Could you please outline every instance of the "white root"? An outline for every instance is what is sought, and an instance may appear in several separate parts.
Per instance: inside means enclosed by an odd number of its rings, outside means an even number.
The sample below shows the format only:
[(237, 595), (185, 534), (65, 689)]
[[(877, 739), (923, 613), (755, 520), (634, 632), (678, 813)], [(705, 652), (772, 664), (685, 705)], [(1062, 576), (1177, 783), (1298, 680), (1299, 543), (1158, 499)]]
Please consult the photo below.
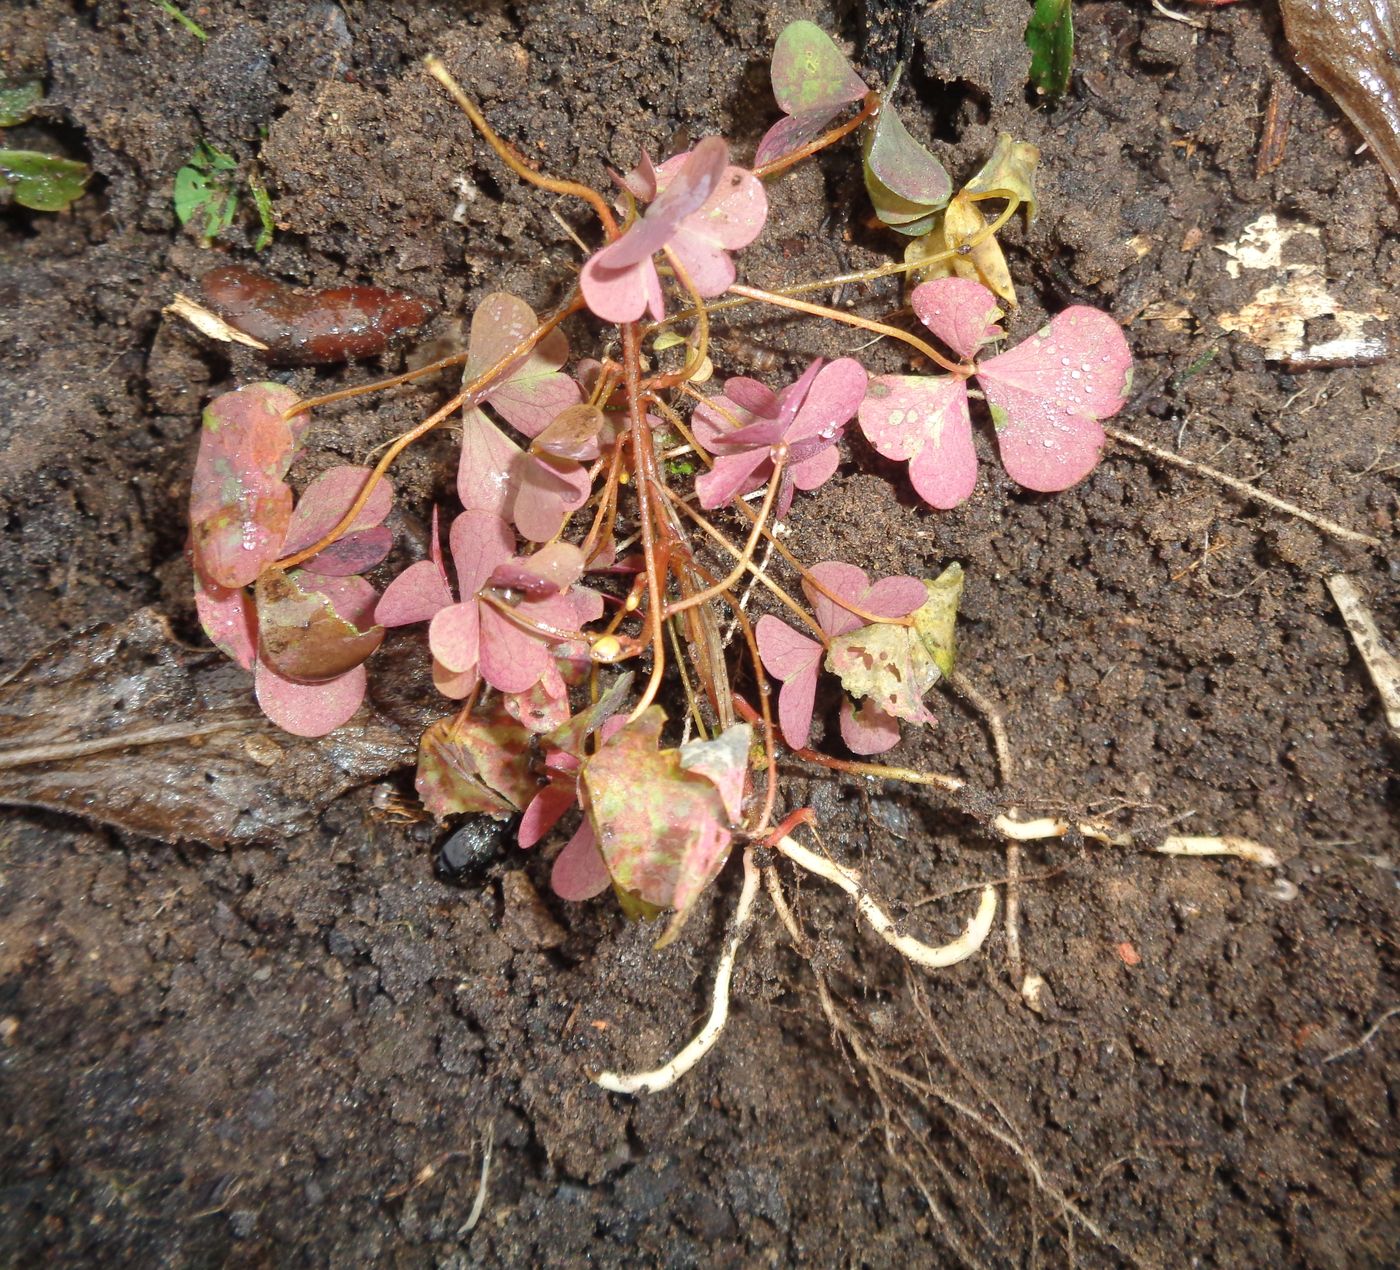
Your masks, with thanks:
[(1228, 855), (1265, 867), (1277, 867), (1281, 861), (1273, 849), (1245, 838), (1234, 836), (1174, 836), (1166, 837), (1155, 849), (1157, 853), (1176, 856), (1198, 857)]
[(944, 968), (964, 960), (979, 950), (990, 932), (997, 906), (995, 887), (988, 886), (983, 889), (979, 907), (961, 936), (945, 945), (933, 946), (897, 932), (896, 925), (861, 887), (858, 874), (806, 848), (789, 837), (784, 837), (774, 844), (775, 849), (802, 868), (833, 883), (855, 899), (858, 912), (883, 940), (910, 961), (930, 969)]
[(172, 302), (162, 310), (164, 314), (182, 319), (208, 338), (225, 343), (236, 343), (261, 351), (267, 351), (268, 345), (234, 328), (213, 312), (184, 294), (177, 292)]
[(1374, 620), (1354, 583), (1345, 575), (1339, 574), (1328, 578), (1327, 584), (1381, 700), (1386, 719), (1392, 733), (1400, 738), (1400, 660), (1387, 650)]
[(596, 1083), (608, 1091), (623, 1094), (655, 1093), (671, 1087), (693, 1068), (715, 1045), (726, 1025), (729, 1011), (729, 992), (737, 951), (747, 933), (760, 879), (759, 871), (753, 863), (751, 851), (746, 851), (743, 858), (744, 878), (728, 941), (718, 964), (713, 990), (711, 1012), (705, 1024), (689, 1043), (668, 1062), (651, 1071), (629, 1074), (606, 1071), (592, 1076)]

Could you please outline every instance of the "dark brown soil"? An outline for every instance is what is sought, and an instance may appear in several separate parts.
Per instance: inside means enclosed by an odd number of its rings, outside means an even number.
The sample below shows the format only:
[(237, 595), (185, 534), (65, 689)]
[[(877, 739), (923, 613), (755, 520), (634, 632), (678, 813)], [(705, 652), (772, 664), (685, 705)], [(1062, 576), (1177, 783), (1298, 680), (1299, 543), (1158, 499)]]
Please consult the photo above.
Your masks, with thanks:
[[(1029, 496), (1005, 480), (986, 437), (978, 494), (952, 515), (918, 510), (899, 471), (852, 438), (845, 474), (793, 512), (801, 554), (922, 575), (958, 559), (967, 571), (961, 665), (1006, 710), (1027, 806), (1122, 806), (1139, 827), (1189, 812), (1192, 831), (1245, 833), (1280, 849), (1282, 870), (1056, 845), (1026, 851), (1022, 940), (1054, 999), (1041, 1018), (1011, 989), (1000, 929), (980, 957), (937, 975), (913, 974), (819, 884), (797, 888), (825, 975), (870, 1050), (963, 1104), (872, 1079), (823, 1021), (810, 971), (766, 909), (739, 963), (734, 1017), (720, 1048), (674, 1091), (640, 1101), (604, 1095), (586, 1069), (649, 1066), (682, 1044), (701, 1015), (736, 881), (728, 876), (668, 952), (604, 901), (537, 912), (515, 870), (544, 887), (546, 853), (504, 855), (462, 888), (433, 876), (434, 827), (385, 812), (402, 775), (345, 793), (307, 831), (259, 845), (170, 847), (78, 817), (14, 808), (0, 825), (0, 1259), (7, 1264), (916, 1264), (1380, 1265), (1400, 1259), (1400, 1019), (1367, 1031), (1398, 1005), (1396, 746), (1323, 581), (1343, 568), (1367, 590), (1382, 630), (1400, 636), (1396, 565), (1118, 447), (1085, 484), (1059, 497)], [(546, 198), (514, 182), (418, 67), (435, 50), (534, 161), (600, 186), (647, 148), (723, 130), (745, 154), (772, 117), (765, 70), (773, 36), (794, 16), (814, 16), (885, 72), (897, 57), (899, 6), (680, 1), (442, 5), (223, 0), (183, 5), (211, 34), (204, 44), (148, 2), (38, 0), (6, 10), (0, 76), (46, 82), (44, 111), (11, 140), (88, 159), (98, 176), (69, 215), (0, 211), (1, 674), (77, 630), (155, 605), (193, 640), (182, 510), (202, 403), (259, 368), (201, 347), (159, 311), (214, 263), (251, 260), (251, 217), (211, 251), (173, 220), (171, 180), (202, 136), (264, 173), (281, 227), (261, 265), (292, 281), (406, 286), (459, 316), (499, 288), (546, 308), (580, 260)], [(950, 0), (914, 14), (905, 117), (966, 178), (1004, 129), (1043, 147), (1040, 220), (1007, 236), (1024, 303), (1016, 334), (1074, 299), (1108, 308), (1128, 327), (1141, 389), (1122, 426), (1392, 543), (1397, 510), (1398, 363), (1289, 372), (1217, 322), (1283, 274), (1227, 271), (1217, 249), (1267, 212), (1319, 231), (1302, 245), (1347, 308), (1391, 307), (1400, 271), (1400, 203), (1344, 118), (1293, 67), (1272, 5), (1191, 10), (1196, 27), (1117, 0), (1076, 4), (1078, 75), (1058, 108), (1028, 102), (1022, 5)], [(818, 810), (826, 849), (864, 869), (873, 890), (900, 905), (1005, 875), (1001, 848), (930, 797), (792, 769), (788, 801)], [(887, 258), (895, 243), (864, 226), (858, 167), (845, 147), (775, 184), (769, 231), (741, 260), (747, 279), (779, 283)], [(326, 415), (303, 470), (362, 455), (442, 399), (432, 384)], [(949, 697), (938, 728), (894, 757), (995, 784), (982, 724)], [(407, 458), (398, 479), (409, 518), (451, 487), (449, 440)], [(860, 338), (771, 321), (744, 336), (796, 356), (851, 350)], [(1292, 98), (1282, 165), (1258, 177), (1254, 159), (1271, 90)], [(931, 939), (957, 931), (972, 903), (965, 891), (911, 919)], [(1089, 1216), (1109, 1242), (1070, 1222), (1008, 1140)], [(482, 1221), (464, 1233), (488, 1131), (496, 1142)], [(289, 375), (300, 391), (363, 380), (362, 369)], [(192, 748), (189, 794), (206, 779)]]

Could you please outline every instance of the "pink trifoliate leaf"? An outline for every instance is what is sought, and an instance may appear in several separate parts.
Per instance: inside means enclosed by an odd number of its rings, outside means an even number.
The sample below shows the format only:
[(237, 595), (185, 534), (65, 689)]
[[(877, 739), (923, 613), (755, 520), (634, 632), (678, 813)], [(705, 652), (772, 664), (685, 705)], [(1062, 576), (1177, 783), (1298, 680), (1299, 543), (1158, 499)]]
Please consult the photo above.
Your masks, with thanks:
[(867, 756), (884, 753), (900, 741), (900, 733), (898, 721), (867, 699), (856, 709), (849, 697), (842, 700), (839, 718), (841, 735), (848, 749), (858, 755)]
[[(735, 280), (735, 267), (727, 252), (745, 247), (759, 235), (766, 219), (768, 206), (763, 185), (750, 171), (734, 166), (728, 166), (715, 190), (699, 209), (684, 219), (677, 228), (669, 244), (678, 257), (692, 284), (702, 297), (721, 295)], [(679, 156), (662, 165), (658, 176), (663, 189), (680, 169)]]
[(755, 158), (755, 165), (767, 164), (816, 138), (845, 105), (861, 100), (868, 90), (864, 82), (856, 75), (848, 60), (827, 34), (810, 21), (800, 20), (787, 25), (775, 41), (771, 65), (771, 78), (775, 100), (786, 116), (763, 137)]
[(326, 735), (347, 722), (357, 711), (364, 697), (367, 684), (367, 670), (362, 664), (336, 678), (318, 683), (295, 682), (281, 676), (260, 661), (255, 668), (255, 692), (260, 707), (266, 716), (285, 731), (297, 736), (314, 737)]
[(1086, 476), (1097, 465), (1106, 436), (1097, 421), (1115, 414), (1123, 405), (1131, 380), (1131, 355), (1119, 324), (1108, 314), (1086, 306), (1073, 306), (1052, 318), (1050, 325), (1010, 350), (979, 364), (976, 372), (992, 412), (1003, 462), (1009, 475), (1023, 487), (1040, 492), (1062, 491)]
[(455, 715), (438, 721), (426, 731), (420, 741), (416, 788), (426, 808), (439, 819), (455, 813), (488, 813), (502, 818), (525, 807), (539, 788), (530, 772), (529, 735), (498, 703), (488, 714), (460, 720)]
[(736, 826), (742, 821), (742, 804), (748, 777), (748, 761), (753, 738), (752, 726), (746, 723), (732, 725), (712, 741), (693, 740), (681, 746), (679, 753), (680, 766), (711, 781), (719, 791), (730, 825)]
[(782, 682), (778, 703), (779, 725), (786, 743), (794, 750), (807, 747), (814, 707), (818, 673), (824, 649), (821, 644), (797, 632), (776, 617), (765, 615), (758, 620), (755, 632), (761, 659), (766, 670)]
[[(312, 545), (336, 526), (360, 493), (372, 473), (368, 467), (343, 466), (328, 469), (307, 486), (293, 511), (281, 552), (289, 556)], [(343, 537), (381, 525), (391, 509), (393, 497), (392, 484), (386, 479), (380, 479), (374, 487), (365, 505), (344, 532)]]
[[(556, 329), (541, 339), (524, 361), (484, 397), (513, 426), (531, 438), (544, 429), (560, 412), (580, 402), (580, 387), (559, 369), (568, 358), (568, 343), (562, 332)], [(526, 302), (508, 293), (499, 292), (486, 295), (473, 316), (463, 382), (470, 383), (506, 356), (538, 326), (538, 318)]]
[(299, 400), (293, 391), (275, 383), (256, 383), (214, 399), (204, 413), (200, 444), (191, 485), (190, 516), (195, 565), (206, 579), (222, 587), (241, 587), (252, 583), (263, 569), (279, 557), (292, 511), (292, 492), (283, 480), (295, 454), (306, 416), (286, 423), (282, 414)]
[(521, 465), (521, 477), (513, 508), (513, 521), (523, 537), (532, 542), (545, 542), (558, 534), (568, 516), (587, 501), (591, 488), (591, 482), (586, 468), (573, 460), (528, 454)]
[[(480, 661), (480, 617), (479, 604), (474, 596), (461, 602), (444, 607), (432, 617), (429, 628), (429, 645), (436, 662), (451, 675), (475, 675)], [(445, 695), (454, 696), (455, 694), (442, 689)]]
[(592, 826), (586, 818), (553, 863), (551, 874), (551, 887), (562, 899), (578, 902), (593, 898), (609, 888), (612, 881), (596, 840)]
[(431, 560), (420, 560), (409, 566), (391, 581), (379, 601), (375, 613), (377, 624), (389, 628), (430, 620), (437, 612), (453, 603), (453, 596), (446, 576), (440, 564)]
[(874, 378), (859, 411), (860, 428), (876, 450), (886, 458), (910, 461), (910, 479), (917, 493), (931, 506), (945, 510), (955, 507), (971, 495), (976, 482), (977, 462), (972, 437), (966, 381), (955, 377), (887, 375)]
[(365, 661), (384, 639), (384, 628), (372, 624), (377, 593), (370, 584), (360, 577), (331, 577), (298, 570), (287, 574), (271, 570), (259, 577), (255, 590), (258, 615), (259, 659), (283, 677), (314, 683), (335, 678)]
[(206, 581), (196, 570), (195, 577), (195, 605), (202, 628), (216, 647), (245, 670), (252, 670), (256, 655), (257, 631), (256, 611), (245, 588), (224, 588)]
[(1002, 336), (1004, 331), (996, 324), (1003, 314), (992, 293), (978, 282), (960, 277), (947, 277), (924, 283), (915, 289), (910, 298), (912, 307), (922, 323), (945, 344), (964, 359), (972, 359), (983, 345)]
[[(872, 584), (864, 570), (845, 562), (831, 561), (817, 564), (809, 570), (810, 577), (832, 594), (862, 610), (883, 617), (899, 618), (909, 615), (925, 603), (927, 596), (924, 584), (919, 579), (901, 575), (881, 579)], [(854, 614), (805, 579), (802, 585), (819, 625), (830, 638), (841, 635), (864, 625), (867, 620)]]
[(733, 836), (722, 796), (713, 781), (681, 767), (678, 750), (658, 748), (664, 716), (658, 707), (651, 707), (636, 721), (623, 727), (582, 766), (581, 783), (589, 816), (614, 886), (652, 906), (677, 909), (677, 916), (664, 938), (673, 938), (698, 895), (722, 866)]
[(468, 410), (463, 417), (462, 443), (457, 482), (458, 495), (464, 509), (491, 512), (504, 519), (510, 518), (516, 501), (526, 457), (524, 451), (512, 441), (481, 410)]

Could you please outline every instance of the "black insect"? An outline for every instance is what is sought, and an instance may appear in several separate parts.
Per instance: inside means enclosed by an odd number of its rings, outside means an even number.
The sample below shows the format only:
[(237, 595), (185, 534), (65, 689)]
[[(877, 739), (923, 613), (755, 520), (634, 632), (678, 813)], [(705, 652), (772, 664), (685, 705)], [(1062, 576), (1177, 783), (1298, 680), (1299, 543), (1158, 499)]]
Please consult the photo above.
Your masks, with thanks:
[(518, 818), (502, 821), (486, 815), (478, 815), (470, 818), (444, 841), (435, 856), (434, 871), (439, 880), (454, 885), (469, 885), (481, 880), (489, 866), (504, 855), (514, 834)]

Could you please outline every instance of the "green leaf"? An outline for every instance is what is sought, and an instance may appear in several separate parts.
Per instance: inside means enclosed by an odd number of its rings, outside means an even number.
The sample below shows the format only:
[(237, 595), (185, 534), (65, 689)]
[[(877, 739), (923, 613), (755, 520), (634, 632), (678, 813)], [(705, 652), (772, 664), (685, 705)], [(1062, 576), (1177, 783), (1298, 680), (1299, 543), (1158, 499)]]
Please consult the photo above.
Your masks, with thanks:
[(771, 65), (771, 80), (776, 102), (786, 115), (799, 115), (819, 109), (828, 109), (834, 114), (846, 102), (858, 100), (866, 93), (866, 86), (855, 73), (849, 61), (827, 33), (810, 21), (798, 20), (785, 27), (775, 42)]
[(193, 224), (206, 244), (231, 225), (236, 215), (238, 198), (232, 175), (238, 165), (236, 159), (201, 140), (185, 166), (177, 172), (174, 184), (173, 198), (176, 214), (182, 224)]
[(912, 137), (891, 107), (887, 103), (864, 141), (866, 187), (880, 221), (898, 232), (914, 236), (926, 234), (932, 226), (934, 215), (946, 205), (952, 191), (951, 179), (939, 161)]
[(248, 185), (253, 197), (253, 201), (258, 214), (261, 227), (253, 246), (254, 251), (260, 253), (270, 244), (275, 234), (276, 226), (271, 199), (260, 177), (255, 173), (249, 176)]
[(965, 186), (962, 192), (966, 195), (1015, 199), (1025, 208), (1028, 224), (1035, 219), (1037, 208), (1035, 181), (1040, 151), (1034, 144), (1016, 141), (1008, 132), (999, 134), (992, 156)]
[(41, 100), (43, 95), (41, 86), (37, 83), (30, 83), (11, 88), (0, 90), (0, 127), (10, 127), (23, 123), (32, 113), (32, 107)]
[(91, 173), (85, 164), (71, 160), (38, 152), (21, 150), (0, 150), (0, 193), (10, 194), (20, 205), (38, 211), (64, 211), (80, 196)]
[(1031, 84), (1041, 93), (1052, 99), (1061, 96), (1069, 85), (1073, 58), (1074, 38), (1070, 0), (1036, 0), (1034, 11), (1025, 32), (1025, 42), (1032, 54), (1030, 72)]
[(913, 615), (916, 630), (928, 652), (945, 677), (951, 675), (955, 666), (956, 652), (955, 627), (957, 612), (964, 586), (964, 575), (960, 564), (950, 564), (935, 580), (924, 580), (929, 598)]

